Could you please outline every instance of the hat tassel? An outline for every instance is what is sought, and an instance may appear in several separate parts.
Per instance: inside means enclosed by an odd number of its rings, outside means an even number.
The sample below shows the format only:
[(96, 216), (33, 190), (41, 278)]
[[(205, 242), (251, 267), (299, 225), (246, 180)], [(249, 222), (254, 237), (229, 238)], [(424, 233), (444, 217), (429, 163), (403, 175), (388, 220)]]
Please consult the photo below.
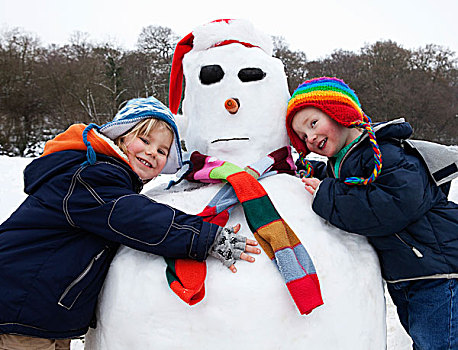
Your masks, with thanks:
[(358, 122), (354, 124), (355, 127), (359, 127), (365, 129), (368, 133), (371, 145), (374, 152), (374, 156), (375, 166), (371, 176), (366, 179), (358, 177), (350, 177), (345, 179), (344, 183), (351, 185), (366, 185), (371, 183), (377, 178), (381, 171), (382, 165), (382, 155), (376, 140), (375, 134), (372, 127), (369, 123), (362, 122)]
[(92, 166), (96, 161), (96, 154), (91, 144), (88, 140), (87, 136), (89, 131), (94, 128), (98, 130), (100, 128), (97, 124), (91, 123), (84, 129), (84, 130), (82, 134), (83, 138), (83, 141), (87, 148), (87, 154), (86, 152), (87, 161), (82, 164), (88, 163)]
[(308, 178), (313, 177), (314, 173), (314, 170), (312, 166), (309, 161), (305, 158), (305, 154), (302, 152), (300, 152), (299, 155), (299, 159), (298, 159), (300, 163), (303, 167), (303, 169), (301, 169), (296, 172), (299, 177), (302, 178)]

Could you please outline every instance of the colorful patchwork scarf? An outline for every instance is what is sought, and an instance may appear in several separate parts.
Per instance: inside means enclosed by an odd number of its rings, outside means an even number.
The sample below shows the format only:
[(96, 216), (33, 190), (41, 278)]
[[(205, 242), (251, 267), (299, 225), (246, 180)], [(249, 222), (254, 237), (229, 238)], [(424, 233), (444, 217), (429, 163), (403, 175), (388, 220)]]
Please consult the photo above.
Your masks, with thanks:
[[(273, 152), (254, 164), (243, 169), (233, 164), (194, 152), (191, 156), (192, 169), (186, 176), (187, 181), (212, 183), (227, 182), (199, 215), (206, 221), (223, 226), (228, 222), (230, 212), (239, 202), (241, 203), (249, 226), (260, 245), (279, 270), (295, 303), (301, 314), (309, 314), (314, 308), (323, 304), (319, 282), (312, 260), (296, 235), (279, 214), (262, 186), (257, 180), (278, 173), (288, 173), (294, 175), (296, 168), (292, 159), (289, 147), (284, 147)], [(204, 284), (206, 272), (206, 263), (185, 259), (166, 259), (168, 267), (166, 273), (170, 287), (182, 300), (192, 305), (202, 300), (205, 294)]]

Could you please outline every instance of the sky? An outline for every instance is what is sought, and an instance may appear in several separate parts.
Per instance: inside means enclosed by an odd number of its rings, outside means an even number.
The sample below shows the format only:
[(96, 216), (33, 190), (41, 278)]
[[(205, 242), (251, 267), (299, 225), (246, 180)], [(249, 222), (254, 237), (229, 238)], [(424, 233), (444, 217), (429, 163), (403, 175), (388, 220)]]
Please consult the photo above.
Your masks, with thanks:
[(219, 18), (242, 18), (250, 20), (254, 25), (268, 34), (283, 37), (292, 49), (305, 52), (309, 60), (323, 58), (340, 49), (357, 52), (364, 46), (380, 40), (391, 40), (407, 49), (415, 49), (430, 44), (440, 45), (458, 53), (458, 22), (455, 17), (458, 12), (458, 0), (321, 0), (279, 1), (237, 0), (227, 1), (207, 0), (203, 1), (177, 0), (172, 1), (162, 0), (82, 0), (76, 1), (54, 0), (0, 0), (0, 31), (18, 27), (39, 37), (43, 44), (55, 43), (62, 44), (68, 43), (72, 33), (79, 31), (89, 34), (89, 39), (96, 43), (109, 41), (125, 49), (134, 49), (141, 29), (152, 24), (169, 27), (181, 38), (198, 26)]

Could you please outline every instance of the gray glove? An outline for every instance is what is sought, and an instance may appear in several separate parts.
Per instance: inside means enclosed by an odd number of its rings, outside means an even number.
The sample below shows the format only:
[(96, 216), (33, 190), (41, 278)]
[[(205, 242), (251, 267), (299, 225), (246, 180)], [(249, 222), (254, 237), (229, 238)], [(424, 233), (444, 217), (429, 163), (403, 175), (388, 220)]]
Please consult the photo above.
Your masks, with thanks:
[(245, 251), (247, 238), (239, 235), (235, 233), (233, 228), (220, 228), (216, 234), (214, 242), (209, 250), (209, 255), (216, 258), (222, 262), (224, 266), (229, 267), (235, 263), (236, 261), (240, 259), (241, 254)]

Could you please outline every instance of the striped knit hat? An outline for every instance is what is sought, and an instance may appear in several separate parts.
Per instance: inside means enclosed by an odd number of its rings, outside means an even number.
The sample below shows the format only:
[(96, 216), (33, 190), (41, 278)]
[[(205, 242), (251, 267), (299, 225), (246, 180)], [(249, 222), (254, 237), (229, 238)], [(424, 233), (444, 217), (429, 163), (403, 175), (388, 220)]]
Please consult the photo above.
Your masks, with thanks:
[(351, 185), (365, 185), (370, 183), (375, 180), (381, 171), (382, 161), (381, 155), (371, 123), (370, 119), (363, 111), (358, 98), (353, 90), (340, 79), (328, 77), (321, 77), (306, 81), (298, 86), (289, 101), (287, 110), (286, 121), (286, 126), (289, 137), (294, 148), (299, 152), (300, 160), (307, 169), (300, 175), (308, 177), (313, 175), (313, 169), (305, 157), (310, 152), (305, 144), (294, 131), (292, 127), (292, 121), (295, 114), (306, 107), (314, 107), (319, 109), (338, 123), (348, 128), (353, 127), (361, 128), (367, 131), (374, 153), (375, 166), (371, 176), (367, 178), (353, 177), (347, 178), (344, 182)]

